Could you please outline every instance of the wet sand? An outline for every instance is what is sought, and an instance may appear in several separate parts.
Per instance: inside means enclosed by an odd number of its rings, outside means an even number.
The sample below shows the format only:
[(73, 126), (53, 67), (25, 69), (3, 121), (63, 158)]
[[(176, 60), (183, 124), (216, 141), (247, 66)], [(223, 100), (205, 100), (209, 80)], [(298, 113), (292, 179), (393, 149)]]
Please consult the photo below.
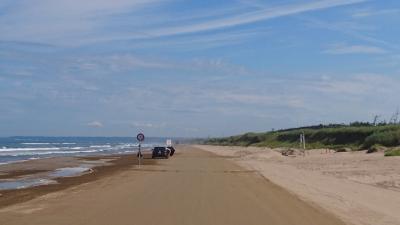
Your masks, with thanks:
[[(0, 208), (33, 199), (46, 194), (62, 190), (81, 184), (86, 183), (100, 179), (104, 177), (110, 176), (119, 171), (122, 171), (138, 163), (135, 155), (112, 155), (108, 156), (71, 157), (65, 157), (42, 159), (3, 165), (0, 166), (0, 179), (14, 179), (26, 176), (39, 176), (44, 173), (53, 171), (59, 168), (68, 167), (77, 167), (84, 163), (88, 163), (93, 162), (95, 166), (99, 161), (106, 160), (106, 163), (102, 163), (92, 168), (90, 173), (85, 173), (80, 176), (66, 177), (55, 178), (56, 184), (53, 184), (37, 186), (21, 189), (5, 190), (0, 190)], [(141, 164), (153, 164), (157, 162), (154, 160), (144, 159)]]
[(177, 155), (167, 160), (157, 160), (156, 164), (139, 167), (130, 165), (121, 170), (115, 171), (110, 175), (49, 193), (24, 202), (7, 206), (0, 209), (0, 224), (8, 225), (19, 224), (43, 225), (50, 224), (68, 225), (75, 224), (95, 225), (124, 224), (163, 224), (168, 225), (191, 224), (213, 224), (217, 225), (226, 224), (238, 225), (249, 224), (300, 225), (344, 225), (340, 220), (317, 206), (306, 203), (285, 190), (270, 182), (254, 171), (245, 169), (220, 156), (191, 147), (179, 146)]

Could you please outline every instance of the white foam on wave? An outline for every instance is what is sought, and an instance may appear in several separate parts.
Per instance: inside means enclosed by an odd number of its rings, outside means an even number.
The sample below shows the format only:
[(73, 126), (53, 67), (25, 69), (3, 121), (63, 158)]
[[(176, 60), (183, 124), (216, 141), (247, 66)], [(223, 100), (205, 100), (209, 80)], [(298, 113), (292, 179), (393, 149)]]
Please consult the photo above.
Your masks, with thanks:
[[(81, 145), (71, 145), (77, 143), (67, 142), (63, 142), (49, 142), (48, 144), (66, 144), (64, 145), (58, 145), (54, 146), (50, 145), (40, 146), (39, 144), (47, 144), (43, 142), (23, 142), (27, 145), (16, 147), (4, 147), (0, 146), (0, 159), (1, 157), (5, 160), (1, 164), (13, 163), (17, 161), (25, 161), (29, 160), (46, 158), (50, 157), (69, 156), (73, 156), (101, 154), (115, 154), (132, 153), (137, 151), (138, 143), (121, 142), (115, 145), (107, 143), (108, 144), (94, 144), (89, 146)], [(155, 144), (142, 144), (143, 149), (149, 146), (153, 146)], [(28, 144), (37, 144), (37, 146), (31, 146)]]
[(49, 143), (33, 142), (31, 143), (21, 143), (21, 145), (74, 145), (77, 143), (64, 142), (66, 143), (57, 142)]
[(51, 147), (49, 148), (4, 148), (0, 149), (0, 153), (3, 152), (22, 151), (43, 151), (54, 150), (58, 150), (61, 148), (55, 147)]
[(20, 143), (23, 145), (49, 145), (53, 143), (51, 143)]
[(0, 150), (0, 156), (11, 156), (15, 157), (22, 156), (33, 156), (37, 155), (38, 156), (42, 155), (61, 154), (69, 154), (88, 153), (101, 152), (104, 150), (90, 150), (72, 151), (67, 151), (64, 150), (60, 151), (48, 151), (42, 152), (44, 151), (38, 152), (31, 151), (27, 152), (10, 152), (2, 153)]
[(90, 148), (109, 148), (112, 146), (110, 145), (91, 145)]

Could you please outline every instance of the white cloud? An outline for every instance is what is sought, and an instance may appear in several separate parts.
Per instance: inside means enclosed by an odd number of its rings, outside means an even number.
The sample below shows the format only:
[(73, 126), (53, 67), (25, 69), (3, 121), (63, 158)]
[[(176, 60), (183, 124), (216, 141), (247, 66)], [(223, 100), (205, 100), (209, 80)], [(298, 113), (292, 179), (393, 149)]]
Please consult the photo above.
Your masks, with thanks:
[[(148, 48), (155, 48), (167, 49), (177, 51), (190, 51), (224, 46), (241, 44), (247, 41), (264, 38), (271, 33), (271, 29), (263, 28), (261, 29), (244, 30), (240, 30), (217, 32), (185, 36), (181, 36), (172, 38), (165, 38), (161, 40), (157, 39), (140, 39), (129, 45), (135, 48), (143, 49)], [(132, 34), (128, 34), (126, 35), (121, 35), (101, 37), (87, 40), (85, 41), (92, 42), (113, 41), (117, 41), (132, 40)]]
[(158, 60), (141, 58), (131, 54), (111, 54), (113, 55), (97, 56), (83, 56), (78, 58), (71, 63), (71, 67), (77, 67), (84, 71), (110, 71), (115, 72), (127, 70), (131, 70), (140, 68), (159, 69), (168, 68), (173, 66), (173, 64), (165, 62)]
[(366, 26), (359, 23), (353, 22), (326, 22), (321, 20), (307, 17), (309, 18), (302, 18), (308, 22), (311, 26), (319, 28), (338, 32), (349, 36), (356, 39), (376, 45), (385, 46), (385, 48), (397, 51), (400, 49), (398, 45), (376, 37), (369, 34), (365, 34), (365, 31), (371, 31), (375, 29), (374, 27)]
[(219, 19), (210, 20), (206, 22), (187, 25), (185, 26), (169, 27), (164, 29), (160, 29), (153, 31), (150, 30), (145, 32), (152, 36), (163, 36), (193, 33), (212, 30), (233, 27), (241, 25), (263, 21), (280, 17), (292, 15), (307, 12), (321, 10), (335, 7), (361, 3), (367, 0), (323, 0), (321, 1), (317, 1), (306, 3), (281, 6), (268, 8), (240, 14), (241, 15), (235, 15)]
[(29, 36), (29, 41), (44, 42), (58, 42), (64, 39), (63, 43), (71, 45), (78, 40), (73, 38), (91, 35), (98, 29), (108, 16), (118, 14), (129, 12), (134, 12), (144, 7), (158, 3), (165, 2), (165, 0), (116, 0), (112, 1), (106, 0), (92, 0), (88, 1), (74, 0), (40, 0), (36, 1), (24, 1), (14, 4), (10, 4), (5, 13), (1, 15), (0, 26), (1, 40), (26, 40)]
[(259, 94), (253, 93), (255, 94), (229, 94), (224, 96), (220, 96), (225, 100), (232, 101), (235, 103), (244, 104), (250, 104), (268, 106), (282, 106), (292, 108), (300, 108), (304, 106), (302, 99), (292, 94), (288, 94), (284, 95), (269, 93), (257, 93)]
[[(211, 59), (198, 58), (176, 61), (178, 60), (167, 60), (154, 57), (144, 57), (139, 55), (123, 53), (125, 54), (98, 55), (94, 56), (77, 55), (73, 57), (66, 59), (64, 63), (69, 70), (74, 70), (78, 69), (81, 73), (90, 72), (116, 74), (126, 71), (130, 71), (139, 69), (152, 70), (171, 70), (176, 72), (176, 70), (195, 71), (213, 71), (216, 73), (234, 75), (249, 75), (251, 72), (242, 66), (230, 63), (230, 62), (221, 58)], [(74, 83), (78, 83), (74, 81)]]
[(383, 96), (391, 92), (396, 92), (396, 87), (400, 85), (400, 80), (388, 76), (376, 74), (355, 74), (357, 75), (352, 75), (346, 78), (336, 78), (330, 77), (329, 80), (326, 76), (319, 80), (314, 80), (304, 83), (304, 89), (307, 89), (313, 92), (326, 93), (333, 96), (337, 95), (349, 97), (357, 96), (366, 97), (377, 95), (379, 94)]
[[(177, 24), (176, 18), (165, 12), (161, 6), (168, 8), (168, 0), (119, 0), (115, 1), (99, 0), (84, 1), (74, 0), (61, 0), (57, 1), (47, 0), (39, 0), (34, 2), (28, 1), (14, 5), (1, 17), (0, 24), (1, 40), (19, 40), (60, 44), (67, 45), (77, 45), (87, 42), (128, 39), (150, 39), (157, 37), (195, 33), (238, 26), (296, 14), (332, 8), (365, 2), (367, 0), (317, 0), (305, 3), (281, 5), (261, 8), (250, 8), (245, 4), (236, 4), (234, 10), (220, 10), (218, 15), (208, 14), (200, 20), (189, 17), (180, 18)], [(125, 24), (124, 29), (112, 27), (112, 21), (120, 15), (128, 15), (128, 11), (135, 18), (140, 18), (140, 22), (136, 19), (126, 24), (121, 22), (116, 25)], [(169, 15), (165, 21), (146, 22), (165, 15)], [(147, 7), (151, 10), (139, 10)]]
[(328, 49), (323, 52), (325, 53), (332, 54), (336, 54), (340, 55), (345, 54), (382, 54), (388, 52), (384, 49), (379, 47), (374, 46), (360, 45), (350, 45), (342, 44), (338, 44), (332, 46)]
[(396, 14), (398, 15), (400, 13), (400, 9), (383, 9), (379, 10), (375, 9), (361, 9), (363, 10), (358, 10), (354, 12), (353, 11), (352, 17), (357, 18), (361, 18), (375, 16), (391, 15)]
[(161, 128), (166, 127), (167, 124), (165, 122), (159, 123), (140, 122), (129, 122), (129, 124), (131, 127), (138, 128)]
[(104, 126), (103, 123), (102, 123), (98, 121), (93, 121), (88, 123), (87, 122), (87, 126), (93, 127), (100, 128)]

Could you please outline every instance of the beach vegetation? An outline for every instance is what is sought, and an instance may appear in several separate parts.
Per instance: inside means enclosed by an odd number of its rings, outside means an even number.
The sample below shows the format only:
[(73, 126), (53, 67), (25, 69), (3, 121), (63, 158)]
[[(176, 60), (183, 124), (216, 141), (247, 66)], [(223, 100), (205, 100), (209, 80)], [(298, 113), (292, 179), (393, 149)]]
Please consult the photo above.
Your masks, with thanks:
[(204, 144), (236, 146), (241, 146), (278, 147), (300, 147), (300, 134), (304, 133), (306, 138), (306, 148), (309, 149), (323, 148), (342, 149), (360, 150), (365, 149), (377, 149), (383, 147), (392, 147), (400, 145), (400, 125), (394, 124), (387, 124), (373, 125), (369, 123), (355, 122), (347, 125), (343, 124), (320, 125), (305, 127), (295, 128), (259, 133), (246, 133), (241, 135), (219, 138), (211, 138), (203, 141)]
[(385, 156), (400, 156), (400, 148), (394, 148), (396, 149), (392, 149), (385, 152)]

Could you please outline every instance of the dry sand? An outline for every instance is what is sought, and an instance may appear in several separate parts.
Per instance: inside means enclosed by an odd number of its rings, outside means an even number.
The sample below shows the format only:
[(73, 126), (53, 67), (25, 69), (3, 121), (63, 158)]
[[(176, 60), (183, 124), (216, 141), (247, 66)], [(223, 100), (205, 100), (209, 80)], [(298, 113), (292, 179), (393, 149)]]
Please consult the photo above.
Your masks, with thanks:
[(286, 225), (344, 225), (341, 221), (329, 213), (317, 206), (308, 204), (276, 185), (270, 182), (253, 170), (244, 169), (226, 158), (188, 146), (179, 146), (177, 155), (167, 160), (159, 160), (153, 165), (145, 165), (140, 168), (132, 165), (109, 175), (89, 182), (45, 194), (32, 200), (4, 207), (0, 211), (0, 224), (5, 225), (21, 224), (40, 225), (80, 225), (140, 224), (147, 225), (178, 225), (182, 224), (194, 225), (198, 224), (217, 225), (228, 224), (232, 225), (257, 224)]
[(365, 152), (335, 153), (331, 152), (325, 155), (326, 150), (313, 150), (306, 156), (289, 157), (283, 156), (276, 150), (264, 148), (259, 148), (204, 146), (196, 146), (202, 149), (224, 156), (229, 157), (243, 167), (251, 170), (255, 170), (274, 183), (288, 190), (306, 201), (316, 204), (333, 213), (349, 224), (360, 225), (400, 225), (400, 157), (384, 157), (382, 153), (365, 154)]

